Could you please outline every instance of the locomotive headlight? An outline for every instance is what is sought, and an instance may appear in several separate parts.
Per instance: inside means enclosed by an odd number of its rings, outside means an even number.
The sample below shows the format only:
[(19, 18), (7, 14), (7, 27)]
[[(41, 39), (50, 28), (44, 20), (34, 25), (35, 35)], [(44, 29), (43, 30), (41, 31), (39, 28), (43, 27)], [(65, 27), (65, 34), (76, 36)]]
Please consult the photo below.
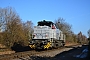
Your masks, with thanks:
[(48, 34), (45, 34), (46, 39), (48, 36)]

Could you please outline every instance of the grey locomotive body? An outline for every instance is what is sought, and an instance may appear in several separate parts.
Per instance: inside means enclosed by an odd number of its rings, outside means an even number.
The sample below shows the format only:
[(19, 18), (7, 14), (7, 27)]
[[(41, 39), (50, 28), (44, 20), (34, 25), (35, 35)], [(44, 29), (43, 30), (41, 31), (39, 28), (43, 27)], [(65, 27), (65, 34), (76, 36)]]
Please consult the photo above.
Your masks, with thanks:
[(65, 36), (62, 32), (62, 31), (56, 28), (53, 22), (49, 21), (44, 21), (46, 20), (38, 22), (38, 26), (34, 26), (34, 30), (33, 34), (32, 41), (31, 40), (29, 46), (33, 49), (43, 49), (56, 48), (62, 46), (66, 45), (65, 44)]

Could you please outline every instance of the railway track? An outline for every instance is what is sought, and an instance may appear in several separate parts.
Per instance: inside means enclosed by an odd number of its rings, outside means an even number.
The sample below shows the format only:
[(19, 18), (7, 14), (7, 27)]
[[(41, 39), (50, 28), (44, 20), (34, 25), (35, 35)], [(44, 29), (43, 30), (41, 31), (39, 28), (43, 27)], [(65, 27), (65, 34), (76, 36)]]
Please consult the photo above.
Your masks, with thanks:
[(2, 55), (0, 56), (0, 60), (7, 60), (19, 58), (27, 56), (31, 56), (35, 54), (36, 54), (40, 53), (36, 51), (24, 51), (26, 52), (21, 52), (10, 54)]
[[(49, 50), (41, 51), (34, 51), (36, 50), (22, 52), (13, 53), (13, 54), (0, 55), (0, 60), (9, 60), (18, 59), (22, 59), (24, 57), (39, 56), (44, 56), (49, 55), (47, 56), (53, 57), (55, 55), (50, 55), (49, 52), (52, 52), (52, 54), (58, 54), (56, 51), (61, 52), (65, 51), (70, 50), (76, 47), (81, 47), (83, 45), (73, 45), (71, 46), (67, 46), (56, 49)], [(53, 52), (54, 52), (55, 53), (53, 53)]]

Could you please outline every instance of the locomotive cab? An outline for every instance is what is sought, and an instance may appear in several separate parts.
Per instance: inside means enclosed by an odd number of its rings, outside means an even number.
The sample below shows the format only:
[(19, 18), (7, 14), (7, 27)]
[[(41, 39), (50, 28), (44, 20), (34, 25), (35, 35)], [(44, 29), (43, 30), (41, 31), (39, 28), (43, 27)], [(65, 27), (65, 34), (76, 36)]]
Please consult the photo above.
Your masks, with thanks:
[(47, 21), (43, 20), (43, 21), (38, 22), (38, 26), (47, 26), (53, 28), (51, 29), (55, 29), (56, 28), (53, 22), (49, 21)]

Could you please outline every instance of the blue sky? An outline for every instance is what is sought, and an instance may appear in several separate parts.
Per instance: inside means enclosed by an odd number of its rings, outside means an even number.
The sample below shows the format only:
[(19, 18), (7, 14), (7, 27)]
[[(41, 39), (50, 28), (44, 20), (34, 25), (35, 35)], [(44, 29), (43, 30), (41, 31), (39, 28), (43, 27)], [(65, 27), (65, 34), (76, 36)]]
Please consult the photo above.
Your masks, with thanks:
[(50, 20), (54, 22), (56, 18), (57, 19), (60, 17), (64, 18), (66, 22), (67, 22), (72, 25), (72, 30), (73, 30), (75, 34), (79, 33), (80, 31), (87, 36), (87, 30), (90, 29), (90, 0), (0, 0), (0, 7), (4, 8), (5, 7), (9, 6), (15, 8), (16, 11), (20, 16), (23, 22), (28, 21), (26, 20), (30, 20), (35, 24), (33, 25), (37, 25), (37, 22), (44, 19), (46, 20)]

